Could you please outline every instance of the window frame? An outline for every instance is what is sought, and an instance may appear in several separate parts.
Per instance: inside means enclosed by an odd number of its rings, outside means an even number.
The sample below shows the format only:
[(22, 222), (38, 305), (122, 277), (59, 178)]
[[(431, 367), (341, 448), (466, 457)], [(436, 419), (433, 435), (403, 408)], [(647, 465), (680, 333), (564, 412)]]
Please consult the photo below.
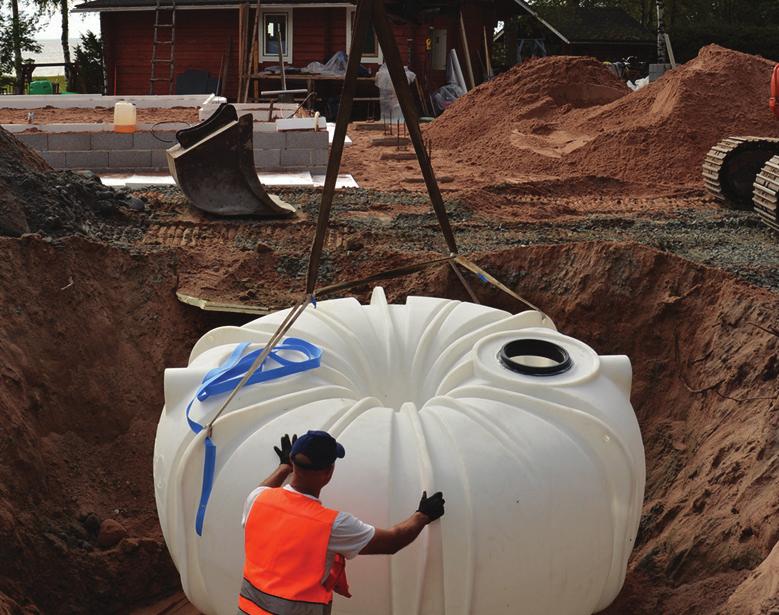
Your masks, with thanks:
[(260, 21), (261, 27), (258, 35), (260, 38), (259, 42), (260, 48), (260, 61), (264, 63), (278, 63), (279, 59), (278, 54), (270, 55), (265, 55), (266, 47), (266, 24), (265, 20), (267, 16), (280, 15), (286, 17), (286, 49), (283, 55), (284, 63), (293, 64), (293, 8), (269, 8), (267, 9), (260, 7)]
[[(356, 13), (356, 7), (346, 9), (346, 53), (349, 54), (351, 50), (353, 29), (353, 23)], [(383, 54), (378, 39), (374, 31), (374, 37), (376, 44), (377, 54), (363, 54), (361, 61), (362, 63), (371, 64), (383, 64)]]

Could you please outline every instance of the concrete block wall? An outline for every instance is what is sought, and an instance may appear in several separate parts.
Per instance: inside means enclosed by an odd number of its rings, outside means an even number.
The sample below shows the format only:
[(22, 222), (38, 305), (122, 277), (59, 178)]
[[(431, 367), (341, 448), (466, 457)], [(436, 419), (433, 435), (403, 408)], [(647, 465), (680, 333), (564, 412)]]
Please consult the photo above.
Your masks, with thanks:
[[(78, 170), (88, 169), (97, 172), (167, 172), (168, 168), (165, 151), (175, 143), (175, 130), (143, 130), (130, 134), (115, 133), (109, 129), (97, 130), (92, 126), (88, 130), (68, 132), (24, 132), (14, 131), (17, 138), (36, 151), (54, 168)], [(299, 172), (308, 171), (318, 175), (325, 172), (329, 154), (329, 139), (327, 131), (269, 131), (267, 127), (258, 125), (253, 134), (253, 141), (255, 165), (261, 172)]]

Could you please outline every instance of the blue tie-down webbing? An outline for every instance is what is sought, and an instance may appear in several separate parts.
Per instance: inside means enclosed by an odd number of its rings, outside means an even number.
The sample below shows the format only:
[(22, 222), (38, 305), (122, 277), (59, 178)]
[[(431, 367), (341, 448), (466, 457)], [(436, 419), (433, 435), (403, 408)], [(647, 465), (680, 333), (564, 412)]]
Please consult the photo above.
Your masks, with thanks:
[[(244, 354), (249, 346), (248, 341), (237, 345), (225, 363), (206, 373), (195, 395), (186, 407), (186, 420), (195, 435), (207, 428), (191, 418), (190, 413), (195, 400), (202, 402), (213, 396), (231, 392), (239, 383), (253, 363), (264, 350), (263, 348)], [(290, 375), (314, 369), (320, 366), (322, 350), (309, 342), (298, 338), (288, 338), (274, 348), (247, 382), (245, 386), (277, 379)], [(207, 506), (213, 485), (216, 461), (216, 445), (208, 435), (204, 441), (204, 464), (201, 494), (196, 520), (196, 533), (201, 536)], [(305, 358), (300, 361), (286, 359), (278, 353), (282, 351), (292, 351), (302, 354)], [(269, 359), (273, 360), (279, 367), (267, 369)]]

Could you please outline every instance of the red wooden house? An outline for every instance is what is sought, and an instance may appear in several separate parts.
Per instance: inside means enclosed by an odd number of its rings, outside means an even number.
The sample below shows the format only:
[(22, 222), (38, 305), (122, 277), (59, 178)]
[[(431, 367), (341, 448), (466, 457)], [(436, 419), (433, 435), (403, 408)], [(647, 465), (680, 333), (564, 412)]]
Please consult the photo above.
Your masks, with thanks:
[[(450, 2), (431, 2), (427, 0), (388, 1), (387, 5), (402, 57), (419, 77), (423, 90), (428, 92), (444, 83), (448, 50), (456, 48), (465, 73), (466, 67), (461, 22), (462, 17), (476, 83), (482, 81), (486, 60), (485, 45), (491, 40), (497, 17), (495, 0), (466, 0)], [(324, 63), (335, 53), (350, 48), (355, 3), (314, 0), (283, 0), (260, 3), (259, 54), (260, 70), (279, 64), (278, 47), (280, 40), (286, 65), (301, 68), (315, 61)], [(212, 76), (225, 75), (221, 93), (234, 100), (238, 92), (239, 13), (248, 11), (249, 20), (253, 25), (255, 0), (247, 5), (246, 0), (176, 0), (175, 75), (190, 69), (208, 71)], [(156, 0), (90, 0), (76, 7), (77, 12), (100, 12), (109, 94), (136, 95), (149, 93)], [(374, 75), (382, 61), (382, 54), (374, 35), (364, 42), (363, 64)], [(262, 89), (278, 89), (276, 84), (262, 84)], [(172, 1), (161, 0), (163, 7)]]

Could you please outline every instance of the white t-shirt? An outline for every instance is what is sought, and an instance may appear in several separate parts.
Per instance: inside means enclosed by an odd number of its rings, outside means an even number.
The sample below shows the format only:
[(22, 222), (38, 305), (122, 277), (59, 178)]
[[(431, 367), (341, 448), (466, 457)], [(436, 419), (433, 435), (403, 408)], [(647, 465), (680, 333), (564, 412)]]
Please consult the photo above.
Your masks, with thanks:
[[(353, 559), (371, 540), (375, 533), (375, 527), (365, 523), (348, 513), (338, 512), (333, 524), (328, 545), (324, 580), (330, 572), (335, 553), (340, 554), (347, 559)], [(250, 493), (246, 500), (243, 511), (242, 526), (245, 526), (247, 520), (253, 504), (256, 499), (262, 492), (270, 487), (260, 486)], [(288, 484), (282, 487), (291, 492), (299, 494), (317, 501), (320, 499), (298, 491)]]

